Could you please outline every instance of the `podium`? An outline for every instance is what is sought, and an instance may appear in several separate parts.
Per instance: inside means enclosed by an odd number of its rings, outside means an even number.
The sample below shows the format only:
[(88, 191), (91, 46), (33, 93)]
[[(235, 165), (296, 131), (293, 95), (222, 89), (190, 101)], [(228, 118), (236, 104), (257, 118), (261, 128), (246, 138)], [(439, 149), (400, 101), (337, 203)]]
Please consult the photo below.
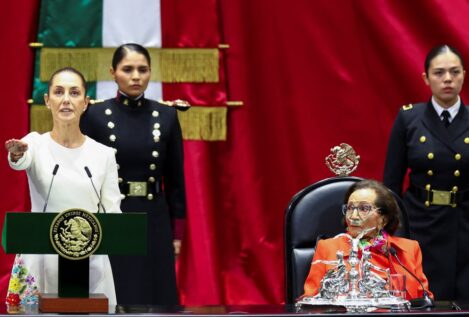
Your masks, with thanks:
[[(89, 294), (89, 258), (78, 260), (72, 260), (59, 256), (58, 269), (58, 294), (40, 294), (39, 308), (41, 312), (68, 313), (107, 313), (109, 309), (108, 300), (103, 294)], [(2, 245), (6, 253), (13, 254), (57, 254), (50, 240), (51, 224), (58, 213), (20, 212), (7, 212), (5, 218), (2, 234)], [(94, 213), (101, 226), (102, 235), (101, 242), (94, 254), (121, 255), (145, 255), (147, 251), (147, 217), (145, 213)]]

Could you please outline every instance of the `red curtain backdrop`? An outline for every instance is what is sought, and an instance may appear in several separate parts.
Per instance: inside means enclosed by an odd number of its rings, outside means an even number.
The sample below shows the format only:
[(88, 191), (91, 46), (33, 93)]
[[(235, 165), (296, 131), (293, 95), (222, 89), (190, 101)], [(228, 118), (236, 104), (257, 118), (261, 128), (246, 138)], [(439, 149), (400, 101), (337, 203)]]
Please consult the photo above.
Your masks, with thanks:
[[(29, 48), (29, 43), (35, 40), (38, 4), (37, 0), (29, 1), (3, 1), (0, 5), (0, 41), (3, 45), (0, 61), (0, 68), (3, 74), (0, 78), (1, 113), (0, 120), (0, 147), (4, 149), (4, 143), (7, 139), (21, 137), (29, 131), (29, 107), (26, 101), (30, 98), (33, 72), (33, 49)], [(1, 150), (0, 155), (0, 228), (3, 228), (4, 215), (5, 211), (23, 211), (30, 210), (29, 196), (25, 174), (15, 172), (8, 167), (6, 150)], [(4, 303), (11, 266), (14, 256), (5, 254), (2, 247), (0, 248), (0, 303)]]
[[(353, 146), (361, 157), (361, 164), (354, 175), (381, 179), (388, 136), (399, 107), (405, 104), (428, 100), (431, 94), (421, 79), (425, 54), (434, 45), (445, 43), (457, 46), (469, 64), (469, 23), (467, 19), (469, 5), (466, 0), (395, 0), (391, 1), (349, 0), (217, 0), (182, 0), (176, 3), (190, 11), (182, 14), (173, 34), (171, 29), (164, 30), (164, 38), (178, 37), (174, 45), (201, 43), (205, 38), (202, 34), (216, 32), (220, 42), (229, 44), (230, 48), (224, 53), (228, 100), (242, 100), (245, 106), (228, 109), (228, 140), (224, 142), (185, 142), (185, 161), (188, 204), (188, 226), (178, 267), (179, 286), (184, 303), (190, 305), (215, 304), (280, 303), (284, 296), (283, 225), (285, 209), (291, 197), (302, 188), (321, 179), (332, 176), (323, 162), (332, 146), (345, 142)], [(36, 3), (30, 2), (2, 2), (1, 37), (6, 46), (2, 51), (3, 75), (0, 83), (3, 99), (3, 114), (0, 119), (1, 140), (26, 134), (28, 120), (25, 102), (28, 98), (33, 58), (27, 44), (34, 33)], [(23, 176), (9, 170), (4, 153), (0, 156), (1, 186), (0, 211), (25, 209), (25, 184)], [(186, 33), (200, 35), (195, 41), (181, 42), (179, 36)], [(211, 10), (203, 10), (206, 4), (216, 6), (218, 14), (214, 17)], [(5, 256), (0, 254), (2, 274), (6, 271)], [(463, 100), (469, 100), (467, 84), (462, 93)], [(3, 282), (0, 295), (5, 294)]]

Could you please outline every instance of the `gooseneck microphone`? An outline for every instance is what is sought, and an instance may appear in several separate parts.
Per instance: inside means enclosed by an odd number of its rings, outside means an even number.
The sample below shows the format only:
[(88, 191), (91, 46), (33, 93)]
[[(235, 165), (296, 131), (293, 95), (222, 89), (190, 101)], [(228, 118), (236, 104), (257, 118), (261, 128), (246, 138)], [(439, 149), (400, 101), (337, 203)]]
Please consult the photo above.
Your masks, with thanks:
[(423, 297), (410, 300), (411, 306), (412, 307), (416, 309), (421, 309), (434, 307), (434, 303), (432, 298), (430, 297), (421, 280), (405, 266), (402, 264), (398, 256), (397, 257), (397, 252), (395, 248), (391, 246), (388, 249), (391, 254), (397, 261), (399, 265), (411, 275), (414, 279), (418, 281), (422, 288), (423, 292)]
[(51, 191), (51, 190), (55, 176), (57, 173), (59, 166), (57, 163), (54, 167), (52, 174), (52, 178), (50, 184), (45, 201), (44, 208), (43, 206), (43, 211), (44, 213), (47, 207), (48, 202)]
[(88, 167), (86, 165), (84, 168), (91, 182), (93, 188), (98, 198), (98, 214), (99, 212), (99, 206), (101, 206), (104, 212), (105, 214), (106, 212), (106, 208), (105, 210), (104, 206), (101, 201), (101, 198), (96, 188), (92, 179), (92, 175)]

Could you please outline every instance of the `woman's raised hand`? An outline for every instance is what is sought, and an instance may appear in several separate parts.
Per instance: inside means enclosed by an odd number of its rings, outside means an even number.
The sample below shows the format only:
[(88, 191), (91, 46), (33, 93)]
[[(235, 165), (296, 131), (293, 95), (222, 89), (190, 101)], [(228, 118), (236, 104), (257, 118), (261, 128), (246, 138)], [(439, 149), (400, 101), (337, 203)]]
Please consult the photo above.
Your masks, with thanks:
[(16, 162), (21, 158), (28, 149), (28, 144), (25, 142), (21, 140), (15, 139), (10, 139), (5, 142), (5, 147), (10, 154), (10, 157), (11, 161)]

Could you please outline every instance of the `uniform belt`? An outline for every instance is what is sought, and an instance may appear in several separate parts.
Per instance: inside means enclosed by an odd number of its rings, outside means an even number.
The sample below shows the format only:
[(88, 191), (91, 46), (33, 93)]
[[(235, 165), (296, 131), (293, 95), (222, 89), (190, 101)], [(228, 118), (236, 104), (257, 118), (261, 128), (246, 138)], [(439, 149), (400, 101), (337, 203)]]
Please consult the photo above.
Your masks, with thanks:
[(163, 191), (162, 186), (162, 180), (157, 180), (154, 182), (150, 182), (146, 181), (142, 182), (134, 181), (122, 181), (119, 185), (121, 193), (126, 196), (137, 197), (143, 197), (149, 194), (155, 195)]
[(434, 205), (449, 206), (456, 207), (460, 203), (469, 200), (469, 190), (459, 191), (451, 190), (453, 191), (447, 191), (432, 189), (428, 190), (411, 185), (409, 188), (409, 192), (410, 192), (419, 199), (424, 201), (426, 206)]

